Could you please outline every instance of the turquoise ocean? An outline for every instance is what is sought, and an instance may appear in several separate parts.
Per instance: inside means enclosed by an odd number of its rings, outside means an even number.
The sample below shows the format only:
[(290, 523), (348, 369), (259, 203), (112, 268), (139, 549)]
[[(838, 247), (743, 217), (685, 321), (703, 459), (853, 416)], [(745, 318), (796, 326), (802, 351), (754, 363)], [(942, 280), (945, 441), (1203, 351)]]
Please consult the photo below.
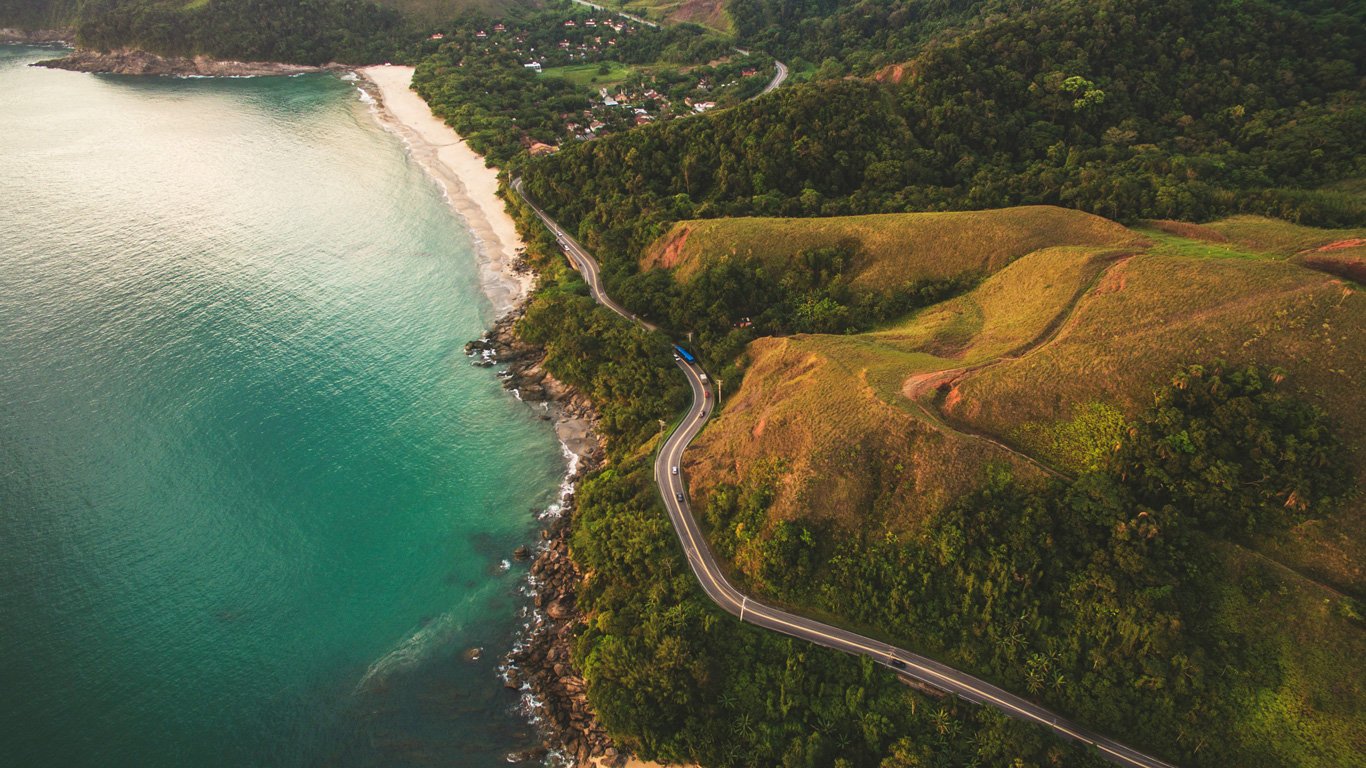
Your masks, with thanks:
[[(537, 534), (535, 511), (555, 503), (566, 467), (550, 425), (501, 389), (490, 371), (471, 367), (461, 348), (493, 319), (478, 285), (471, 235), (395, 137), (380, 128), (352, 84), (331, 76), (222, 80), (95, 76), (27, 67), (54, 50), (0, 46), (0, 766), (484, 766), (537, 739), (494, 669), (520, 621), (524, 569), (504, 561)], [(485, 647), (484, 659), (467, 663), (463, 650)]]

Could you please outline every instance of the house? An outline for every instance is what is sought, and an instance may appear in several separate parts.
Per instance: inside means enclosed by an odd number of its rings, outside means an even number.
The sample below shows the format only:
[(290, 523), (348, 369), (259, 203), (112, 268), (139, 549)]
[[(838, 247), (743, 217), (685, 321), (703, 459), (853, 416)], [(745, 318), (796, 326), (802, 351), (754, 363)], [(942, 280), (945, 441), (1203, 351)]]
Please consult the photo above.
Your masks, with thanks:
[(540, 142), (533, 142), (529, 148), (529, 153), (533, 156), (537, 157), (552, 154), (557, 151), (557, 147)]
[(494, 28), (494, 32), (502, 32), (506, 31), (505, 25), (501, 23), (497, 23)]
[(577, 26), (576, 22), (572, 19), (570, 19), (565, 21), (563, 26), (569, 28), (573, 28)]
[(486, 39), (488, 35), (484, 30), (479, 30), (475, 35), (477, 39)]
[(585, 23), (585, 27), (596, 28), (598, 23), (592, 19), (588, 19)]
[(438, 32), (430, 35), (429, 40), (443, 40), (445, 36), (443, 33)]
[(524, 68), (530, 69), (538, 73), (542, 72), (542, 65), (538, 62), (533, 61), (528, 63), (524, 64)]
[(634, 118), (634, 122), (636, 126), (644, 125), (653, 122), (653, 117), (647, 114), (636, 114)]
[(716, 102), (702, 101), (692, 103), (692, 107), (695, 112), (700, 114), (715, 108)]
[(757, 70), (753, 68), (744, 68), (741, 72), (742, 77), (749, 77), (753, 76), (757, 74)]

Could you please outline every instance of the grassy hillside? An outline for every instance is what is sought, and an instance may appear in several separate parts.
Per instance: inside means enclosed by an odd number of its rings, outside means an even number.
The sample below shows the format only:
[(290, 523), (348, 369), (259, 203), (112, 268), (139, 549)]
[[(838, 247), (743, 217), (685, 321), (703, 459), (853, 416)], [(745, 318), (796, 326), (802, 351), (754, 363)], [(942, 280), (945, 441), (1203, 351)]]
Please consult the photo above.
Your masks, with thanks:
[(667, 234), (650, 246), (642, 260), (642, 268), (672, 268), (678, 280), (686, 282), (706, 265), (731, 256), (754, 257), (774, 268), (781, 268), (803, 250), (839, 246), (853, 247), (857, 254), (848, 271), (854, 286), (872, 290), (911, 280), (948, 277), (971, 272), (990, 274), (1030, 251), (1057, 245), (1116, 246), (1142, 239), (1120, 225), (1092, 214), (1050, 206), (1030, 206), (1007, 209), (963, 212), (883, 214), (818, 218), (733, 218), (677, 222)]
[[(927, 308), (892, 326), (853, 336), (808, 334), (757, 340), (748, 347), (745, 378), (689, 453), (687, 474), (700, 507), (735, 504), (733, 488), (767, 488), (760, 514), (742, 518), (742, 530), (714, 531), (740, 577), (754, 588), (785, 596), (800, 592), (771, 562), (793, 530), (816, 532), (814, 541), (875, 540), (885, 534), (912, 541), (928, 532), (947, 506), (1003, 467), (1027, 484), (1042, 482), (1053, 467), (1068, 475), (1102, 466), (1173, 371), (1184, 365), (1216, 359), (1263, 365), (1289, 391), (1326, 411), (1341, 437), (1358, 489), (1366, 473), (1366, 297), (1358, 285), (1298, 263), (1300, 253), (1360, 236), (1357, 230), (1315, 230), (1240, 216), (1200, 228), (1154, 225), (1138, 233), (1096, 225), (1079, 231), (1102, 244), (1044, 246), (1016, 257), (978, 244), (980, 219), (939, 220), (938, 237), (969, 244), (920, 262), (894, 246), (869, 246), (882, 263), (865, 265), (865, 275), (945, 263), (995, 266), (995, 271), (970, 292)], [(1366, 651), (1358, 600), (1366, 591), (1363, 502), (1358, 494), (1331, 516), (1308, 520), (1283, 533), (1219, 544), (1211, 553), (1222, 579), (1208, 596), (1209, 622), (1258, 646), (1258, 667), (1276, 671), (1234, 686), (1220, 753), (1277, 764), (1332, 766), (1361, 753), (1366, 709), (1366, 674), (1352, 660)], [(675, 249), (678, 268), (734, 249), (724, 232), (756, 232), (752, 221), (708, 223), (694, 250)], [(770, 239), (754, 252), (779, 267), (788, 242), (803, 241), (796, 222), (779, 220), (783, 237)], [(858, 230), (815, 220), (810, 237), (836, 238)], [(667, 263), (661, 251), (651, 251), (652, 264)]]

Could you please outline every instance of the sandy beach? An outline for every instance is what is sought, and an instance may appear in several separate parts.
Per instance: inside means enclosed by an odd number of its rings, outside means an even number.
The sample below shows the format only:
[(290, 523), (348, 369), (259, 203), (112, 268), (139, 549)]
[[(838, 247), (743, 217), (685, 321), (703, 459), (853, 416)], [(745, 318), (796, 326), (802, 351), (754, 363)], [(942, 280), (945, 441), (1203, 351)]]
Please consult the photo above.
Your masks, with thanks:
[(414, 68), (405, 66), (371, 66), (359, 71), (372, 87), (369, 91), (376, 99), (380, 122), (403, 138), (415, 160), (441, 184), (451, 205), (466, 222), (475, 237), (482, 289), (491, 303), (496, 318), (512, 311), (526, 299), (533, 285), (534, 276), (513, 270), (521, 243), (514, 222), (505, 210), (503, 200), (498, 197), (497, 171), (486, 166), (483, 157), (475, 152), (456, 132), (433, 114), (424, 100), (410, 88)]

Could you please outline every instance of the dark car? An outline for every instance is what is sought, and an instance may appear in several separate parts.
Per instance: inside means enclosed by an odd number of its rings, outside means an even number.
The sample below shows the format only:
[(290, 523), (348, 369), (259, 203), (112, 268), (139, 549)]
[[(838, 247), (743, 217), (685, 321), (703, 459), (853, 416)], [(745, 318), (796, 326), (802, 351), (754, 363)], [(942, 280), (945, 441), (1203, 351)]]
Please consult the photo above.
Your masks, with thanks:
[(677, 494), (676, 492), (676, 497), (677, 501), (682, 502), (684, 501), (684, 494), (680, 492), (678, 492)]
[(907, 668), (905, 663), (898, 659), (892, 658), (889, 663), (892, 667), (899, 670), (904, 670)]

